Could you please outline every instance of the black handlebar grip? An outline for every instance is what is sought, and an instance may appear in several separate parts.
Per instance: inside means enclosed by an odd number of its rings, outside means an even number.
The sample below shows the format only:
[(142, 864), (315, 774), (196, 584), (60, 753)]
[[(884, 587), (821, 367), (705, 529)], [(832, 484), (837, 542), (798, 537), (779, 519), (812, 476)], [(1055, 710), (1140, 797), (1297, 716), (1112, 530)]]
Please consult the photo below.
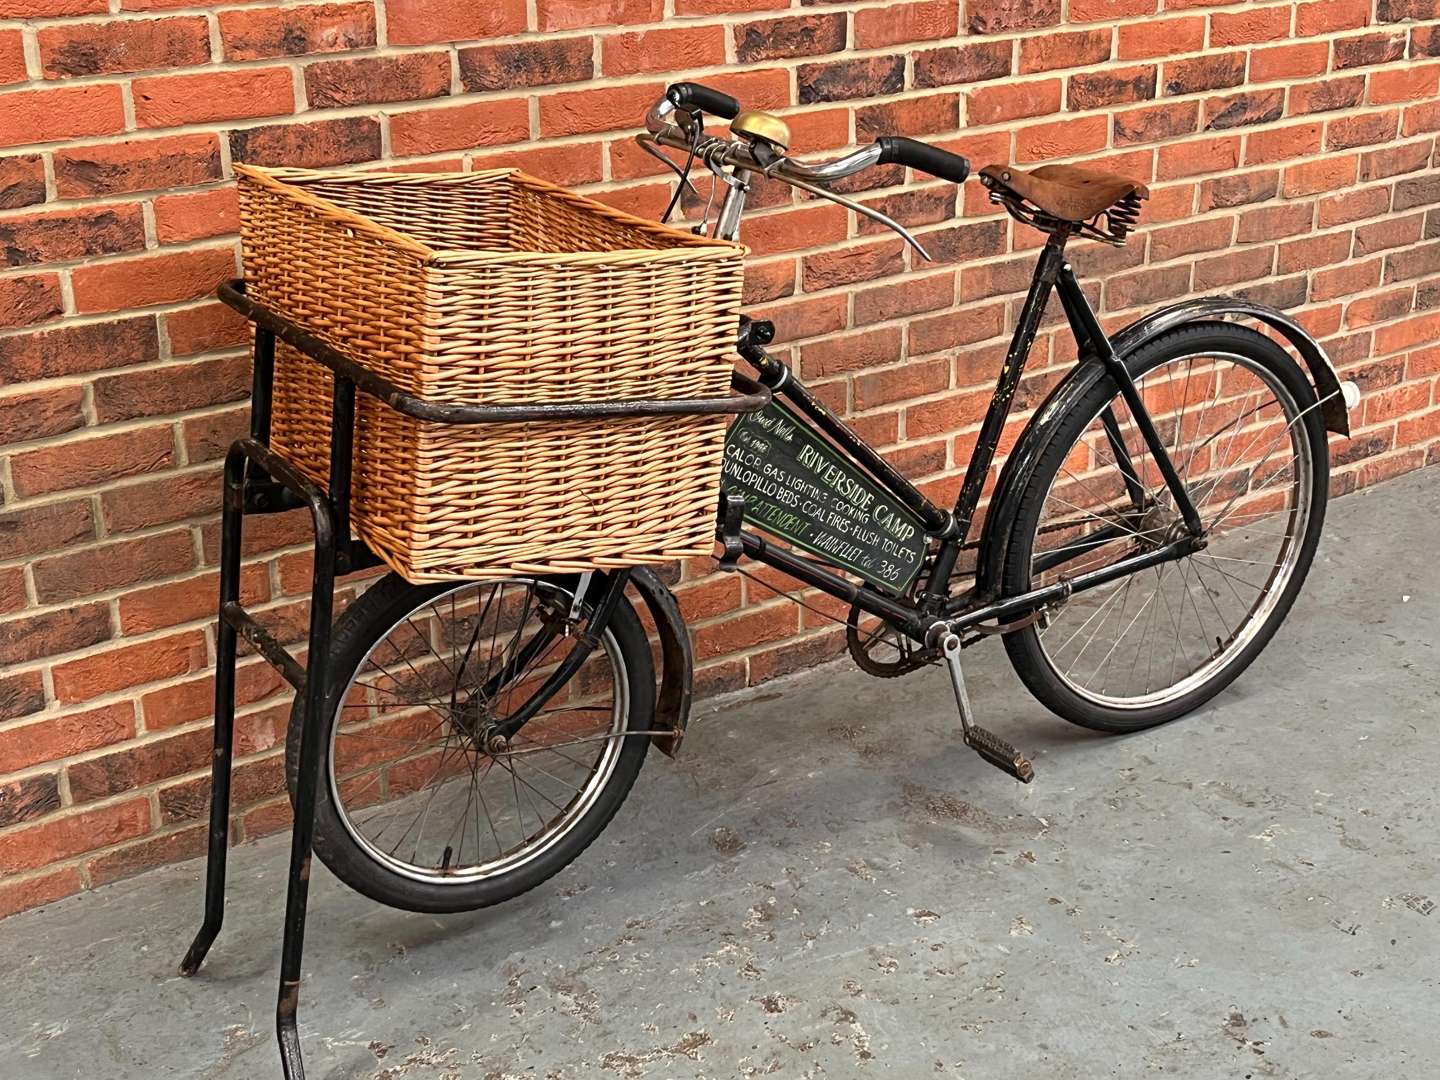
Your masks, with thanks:
[(971, 170), (970, 162), (965, 157), (907, 137), (885, 136), (875, 141), (881, 147), (880, 164), (897, 163), (911, 167), (936, 177), (959, 184), (964, 182)]
[(683, 82), (670, 85), (666, 92), (667, 98), (678, 108), (701, 111), (726, 120), (734, 119), (741, 110), (739, 102), (733, 97), (698, 83)]

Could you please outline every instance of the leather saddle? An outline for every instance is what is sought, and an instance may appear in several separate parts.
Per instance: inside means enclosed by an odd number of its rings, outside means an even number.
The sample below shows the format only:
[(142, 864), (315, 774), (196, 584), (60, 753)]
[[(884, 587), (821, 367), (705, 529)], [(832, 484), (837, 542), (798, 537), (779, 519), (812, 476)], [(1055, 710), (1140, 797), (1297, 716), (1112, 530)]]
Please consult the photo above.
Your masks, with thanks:
[(1012, 192), (1051, 217), (1073, 223), (1087, 222), (1106, 210), (1128, 201), (1138, 211), (1138, 200), (1148, 198), (1148, 188), (1143, 184), (1119, 175), (1084, 169), (1069, 165), (1051, 164), (1026, 172), (1009, 165), (989, 165), (981, 170), (981, 176), (991, 192)]

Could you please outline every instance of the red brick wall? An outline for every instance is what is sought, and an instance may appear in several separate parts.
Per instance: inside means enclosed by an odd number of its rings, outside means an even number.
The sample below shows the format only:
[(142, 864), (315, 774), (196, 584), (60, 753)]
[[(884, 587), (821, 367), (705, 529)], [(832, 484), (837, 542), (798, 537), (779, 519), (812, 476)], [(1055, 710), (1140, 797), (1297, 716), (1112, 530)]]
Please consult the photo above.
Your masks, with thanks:
[[(210, 705), (218, 457), (243, 424), (247, 378), (242, 326), (209, 298), (218, 279), (236, 272), (234, 161), (322, 166), (386, 161), (408, 169), (472, 169), (515, 164), (643, 214), (658, 212), (670, 186), (627, 139), (667, 80), (683, 72), (790, 118), (799, 151), (822, 156), (888, 132), (931, 138), (984, 162), (1081, 159), (1142, 177), (1154, 190), (1142, 232), (1121, 252), (1087, 245), (1074, 258), (1111, 321), (1185, 294), (1236, 289), (1294, 311), (1367, 392), (1353, 441), (1336, 444), (1339, 493), (1439, 459), (1440, 181), (1433, 169), (1440, 118), (1440, 0), (1215, 3), (1199, 0), (934, 0), (816, 4), (774, 0), (366, 0), (285, 5), (161, 0), (0, 0), (0, 872), (0, 915), (202, 849)], [(1027, 276), (1036, 236), (991, 211), (977, 185), (963, 191), (886, 167), (862, 194), (920, 231), (939, 263), (917, 265), (897, 239), (836, 207), (765, 189), (745, 235), (755, 249), (750, 299), (776, 322), (791, 359), (901, 467), (946, 494), (954, 490)], [(697, 564), (679, 587), (694, 621), (702, 692), (757, 682), (839, 651), (839, 630), (736, 577), (708, 578)], [(244, 839), (285, 822), (279, 755), (288, 705), (274, 676), (252, 658), (242, 666), (237, 835)], [(245, 596), (293, 631), (303, 625), (308, 568), (303, 520), (255, 520)], [(1020, 404), (1030, 408), (1063, 368), (1068, 345), (1046, 331)]]

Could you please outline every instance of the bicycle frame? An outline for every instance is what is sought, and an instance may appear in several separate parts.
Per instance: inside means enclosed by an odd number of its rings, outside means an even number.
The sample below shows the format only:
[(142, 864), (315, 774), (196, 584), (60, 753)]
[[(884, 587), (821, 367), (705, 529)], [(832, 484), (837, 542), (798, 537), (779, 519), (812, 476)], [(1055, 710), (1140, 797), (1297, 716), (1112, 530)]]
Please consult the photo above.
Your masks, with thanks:
[[(858, 585), (821, 564), (745, 530), (740, 533), (743, 553), (883, 620), (915, 640), (930, 644), (939, 626), (956, 633), (995, 620), (1002, 623), (1034, 613), (1045, 606), (1153, 566), (1179, 559), (1205, 546), (1199, 517), (1130, 375), (1098, 321), (1064, 253), (1068, 232), (1053, 232), (1041, 252), (954, 507), (944, 511), (902, 476), (809, 390), (790, 368), (755, 345), (741, 345), (740, 354), (756, 368), (761, 382), (790, 401), (825, 433), (848, 459), (868, 473), (923, 521), (929, 539), (938, 544), (914, 599), (889, 596), (867, 585)], [(1097, 358), (1117, 386), (1188, 530), (1189, 534), (1097, 570), (1010, 597), (971, 592), (952, 598), (948, 586), (961, 551), (967, 544), (979, 502), (1051, 292), (1057, 292), (1083, 363)], [(1112, 411), (1107, 408), (1101, 417), (1136, 511), (1145, 509), (1145, 498)], [(739, 216), (729, 204), (743, 201), (743, 188), (732, 188), (716, 226), (733, 230)], [(1116, 537), (1127, 530), (1115, 525)], [(1050, 570), (1067, 559), (1047, 565)]]

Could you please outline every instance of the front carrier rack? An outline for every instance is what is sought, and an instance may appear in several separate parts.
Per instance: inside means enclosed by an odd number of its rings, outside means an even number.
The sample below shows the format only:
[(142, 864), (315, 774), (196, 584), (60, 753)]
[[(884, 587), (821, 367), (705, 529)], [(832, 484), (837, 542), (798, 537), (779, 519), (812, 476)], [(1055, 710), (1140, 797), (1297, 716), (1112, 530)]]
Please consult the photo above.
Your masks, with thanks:
[[(238, 640), (243, 638), (304, 697), (298, 774), (293, 791), (293, 821), (276, 1018), (283, 1071), (288, 1080), (304, 1077), (297, 1018), (320, 755), (320, 717), (326, 702), (335, 577), (380, 565), (381, 560), (366, 543), (351, 536), (350, 509), (357, 390), (414, 419), (448, 425), (566, 421), (659, 416), (736, 414), (761, 409), (770, 402), (770, 390), (736, 371), (732, 374), (733, 395), (714, 397), (469, 405), (438, 403), (413, 396), (245, 294), (245, 283), (237, 278), (218, 287), (219, 299), (255, 324), (250, 433), (229, 447), (223, 474), (212, 790), (203, 923), (179, 967), (183, 976), (197, 972), (222, 925), (228, 840)], [(245, 514), (271, 513), (308, 507), (315, 537), (306, 661), (303, 665), (239, 603), (242, 524)], [(324, 490), (269, 445), (277, 338), (324, 366), (333, 374), (328, 484)], [(630, 573), (623, 569), (609, 575), (594, 603), (604, 611), (617, 601)]]

